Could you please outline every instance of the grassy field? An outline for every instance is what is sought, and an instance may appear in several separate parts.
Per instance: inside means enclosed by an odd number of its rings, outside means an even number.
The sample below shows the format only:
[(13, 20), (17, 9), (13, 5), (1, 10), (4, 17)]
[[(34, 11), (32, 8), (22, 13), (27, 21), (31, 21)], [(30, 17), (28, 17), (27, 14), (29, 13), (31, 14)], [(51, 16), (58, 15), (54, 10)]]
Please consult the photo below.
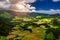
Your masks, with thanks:
[[(36, 16), (32, 17), (34, 16), (28, 17), (23, 17), (23, 18), (19, 16), (13, 16), (15, 17), (9, 16), (11, 15), (6, 12), (3, 12), (1, 13), (0, 12), (1, 16), (0, 14), (0, 40), (60, 40), (60, 17), (58, 17), (58, 15), (54, 17), (48, 16), (47, 17), (43, 16), (39, 15), (41, 16)], [(3, 15), (2, 13), (3, 13), (4, 13)]]

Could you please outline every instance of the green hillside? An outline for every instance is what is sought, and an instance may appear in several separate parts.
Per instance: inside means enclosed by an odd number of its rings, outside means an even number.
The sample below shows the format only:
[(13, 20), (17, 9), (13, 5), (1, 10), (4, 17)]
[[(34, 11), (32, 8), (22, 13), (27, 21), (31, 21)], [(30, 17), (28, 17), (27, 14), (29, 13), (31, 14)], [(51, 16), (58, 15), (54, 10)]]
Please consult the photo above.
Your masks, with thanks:
[(28, 15), (26, 17), (14, 16), (9, 13), (6, 11), (3, 12), (2, 10), (0, 13), (0, 40), (60, 40), (60, 18), (59, 14), (49, 15), (51, 14), (47, 14), (33, 13), (29, 14), (28, 12)]

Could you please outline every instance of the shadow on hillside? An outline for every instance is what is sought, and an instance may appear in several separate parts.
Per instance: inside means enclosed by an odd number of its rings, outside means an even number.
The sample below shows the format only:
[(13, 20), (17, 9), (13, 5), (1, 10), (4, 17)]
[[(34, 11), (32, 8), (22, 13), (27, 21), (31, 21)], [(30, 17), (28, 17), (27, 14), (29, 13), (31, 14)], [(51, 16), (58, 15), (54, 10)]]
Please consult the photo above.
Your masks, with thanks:
[(10, 33), (13, 26), (12, 24), (11, 26), (11, 22), (10, 24), (9, 19), (2, 17), (0, 17), (0, 35), (3, 36), (7, 36), (9, 33), (9, 31)]

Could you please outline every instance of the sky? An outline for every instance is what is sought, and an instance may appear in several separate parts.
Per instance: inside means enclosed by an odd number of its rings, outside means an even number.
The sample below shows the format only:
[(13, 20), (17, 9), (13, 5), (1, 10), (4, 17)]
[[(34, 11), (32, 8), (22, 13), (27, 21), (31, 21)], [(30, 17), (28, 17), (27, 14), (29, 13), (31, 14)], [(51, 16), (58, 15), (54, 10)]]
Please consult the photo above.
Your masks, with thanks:
[(36, 10), (45, 10), (56, 9), (54, 10), (59, 9), (60, 9), (60, 0), (36, 0), (36, 2), (32, 3), (33, 4), (31, 5), (36, 7)]
[[(10, 1), (12, 0), (0, 0), (0, 10), (3, 9), (12, 9), (10, 8), (12, 3), (15, 2), (20, 1), (13, 7), (17, 6), (16, 7), (19, 9), (15, 11), (26, 12), (35, 12), (44, 13), (53, 14), (60, 13), (60, 0), (13, 0), (13, 2)], [(14, 4), (13, 3), (13, 5), (14, 5)]]

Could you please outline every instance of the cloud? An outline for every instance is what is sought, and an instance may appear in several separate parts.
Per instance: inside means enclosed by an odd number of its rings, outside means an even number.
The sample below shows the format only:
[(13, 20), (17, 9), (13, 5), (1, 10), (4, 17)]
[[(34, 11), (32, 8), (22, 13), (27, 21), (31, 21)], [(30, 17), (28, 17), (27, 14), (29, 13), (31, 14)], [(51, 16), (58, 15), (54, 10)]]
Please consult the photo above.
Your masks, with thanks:
[(3, 9), (8, 9), (10, 7), (10, 3), (6, 0), (0, 0), (0, 10)]
[(35, 12), (41, 13), (52, 14), (54, 14), (59, 13), (60, 15), (60, 10), (59, 9), (55, 10), (53, 9), (49, 9), (51, 10), (40, 10)]
[(17, 3), (14, 5), (14, 3), (12, 9), (10, 8), (12, 10), (19, 12), (34, 12), (36, 8), (32, 6), (31, 5), (26, 3), (26, 1), (21, 1)]
[(27, 1), (23, 0), (16, 2), (18, 3), (13, 4), (11, 3), (15, 1), (10, 2), (12, 1), (11, 0), (2, 0), (4, 1), (0, 1), (0, 10), (3, 9), (7, 10), (11, 10), (21, 12), (35, 12), (35, 10), (36, 8), (27, 3), (32, 3), (36, 1), (37, 0), (25, 0)]
[(54, 2), (59, 2), (60, 0), (51, 0)]
[(27, 2), (25, 3), (32, 3), (36, 1), (37, 0), (23, 0)]

